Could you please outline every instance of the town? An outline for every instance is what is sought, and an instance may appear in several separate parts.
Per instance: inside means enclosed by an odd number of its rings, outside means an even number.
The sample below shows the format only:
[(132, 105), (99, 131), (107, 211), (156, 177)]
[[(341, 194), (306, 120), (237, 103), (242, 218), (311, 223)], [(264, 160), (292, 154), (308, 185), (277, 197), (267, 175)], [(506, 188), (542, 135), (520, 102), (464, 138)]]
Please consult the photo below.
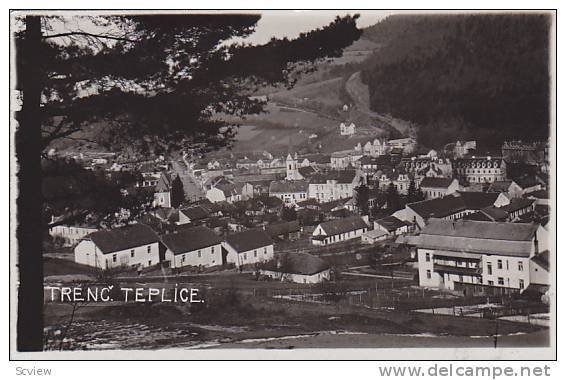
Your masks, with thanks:
[[(210, 287), (242, 289), (277, 301), (316, 305), (328, 303), (328, 295), (319, 291), (337, 285), (350, 306), (370, 309), (399, 308), (423, 314), (444, 314), (454, 317), (496, 318), (536, 328), (548, 326), (548, 307), (550, 248), (549, 145), (545, 142), (506, 141), (497, 152), (483, 152), (475, 141), (456, 141), (441, 151), (422, 151), (414, 137), (387, 140), (379, 137), (354, 145), (350, 149), (326, 153), (306, 153), (292, 147), (278, 155), (265, 151), (215, 153), (210, 156), (186, 150), (173, 159), (162, 156), (134, 161), (113, 153), (91, 153), (66, 157), (88, 169), (109, 176), (128, 171), (135, 179), (123, 192), (147, 191), (153, 197), (148, 211), (129, 224), (105, 227), (85, 223), (57, 224), (62, 215), (52, 215), (46, 268), (55, 267), (57, 275), (112, 273), (116, 280), (156, 283), (174, 281), (206, 282)], [(341, 123), (336, 129), (336, 136), (356, 135), (356, 125)], [(46, 283), (61, 280), (46, 273)]]

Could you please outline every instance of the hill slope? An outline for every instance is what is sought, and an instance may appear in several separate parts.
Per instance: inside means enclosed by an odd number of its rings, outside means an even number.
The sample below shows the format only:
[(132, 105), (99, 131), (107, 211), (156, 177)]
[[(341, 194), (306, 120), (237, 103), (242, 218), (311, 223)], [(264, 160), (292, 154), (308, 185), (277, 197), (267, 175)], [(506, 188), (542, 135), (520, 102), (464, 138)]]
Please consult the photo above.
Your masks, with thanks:
[(382, 114), (388, 114), (420, 124), (419, 139), (422, 144), (436, 148), (456, 138), (474, 137), (484, 144), (497, 144), (508, 137), (528, 140), (548, 138), (549, 130), (549, 31), (551, 20), (549, 16), (533, 14), (511, 15), (407, 15), (391, 16), (364, 32), (364, 36), (382, 44), (382, 48), (377, 51), (366, 61), (361, 79), (369, 86), (371, 109)]

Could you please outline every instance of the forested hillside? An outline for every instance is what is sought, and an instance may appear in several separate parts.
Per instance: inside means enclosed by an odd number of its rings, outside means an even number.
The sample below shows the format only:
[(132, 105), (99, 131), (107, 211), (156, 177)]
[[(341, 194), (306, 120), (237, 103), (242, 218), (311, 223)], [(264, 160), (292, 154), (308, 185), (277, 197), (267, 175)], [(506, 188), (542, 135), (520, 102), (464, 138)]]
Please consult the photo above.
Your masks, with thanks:
[(376, 112), (388, 114), (420, 124), (419, 141), (426, 146), (439, 147), (457, 138), (475, 138), (485, 145), (495, 145), (508, 138), (519, 138), (529, 140), (547, 138), (549, 131), (549, 33), (551, 20), (549, 16), (533, 14), (500, 15), (410, 15), (392, 16), (364, 31), (364, 37), (384, 45), (369, 58), (362, 73), (362, 80), (369, 85), (371, 107)]

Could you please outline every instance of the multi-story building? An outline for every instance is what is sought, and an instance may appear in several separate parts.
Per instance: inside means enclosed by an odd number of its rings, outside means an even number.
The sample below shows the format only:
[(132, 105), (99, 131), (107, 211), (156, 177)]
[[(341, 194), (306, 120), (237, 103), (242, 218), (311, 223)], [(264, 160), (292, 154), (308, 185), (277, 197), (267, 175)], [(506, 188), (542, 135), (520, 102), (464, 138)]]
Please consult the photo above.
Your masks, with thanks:
[(466, 155), (472, 150), (476, 150), (476, 141), (457, 141), (454, 148), (454, 156), (457, 158), (462, 158)]
[(282, 200), (286, 204), (295, 204), (298, 202), (306, 200), (308, 195), (309, 185), (308, 183), (302, 180), (285, 180), (281, 181), (271, 181), (269, 188), (269, 196), (276, 197)]
[(455, 160), (454, 169), (457, 176), (462, 180), (469, 183), (491, 183), (497, 181), (502, 181), (506, 180), (506, 162), (500, 157), (493, 157), (489, 156), (481, 157), (476, 157), (474, 156), (470, 158), (463, 158)]
[(412, 174), (417, 178), (430, 177), (440, 177), (451, 178), (453, 174), (452, 162), (449, 158), (436, 157), (414, 157), (403, 159), (402, 163), (407, 171)]
[(495, 288), (521, 292), (529, 286), (531, 260), (539, 255), (539, 242), (537, 236), (538, 225), (522, 223), (505, 223), (474, 221), (451, 221), (432, 219), (414, 241), (417, 249), (420, 286), (461, 291), (468, 294), (487, 293), (494, 292)]
[(345, 170), (341, 171), (332, 171), (325, 173), (318, 173), (313, 175), (310, 179), (308, 187), (308, 197), (313, 198), (320, 202), (324, 202), (353, 197), (354, 193), (354, 188), (363, 183), (362, 178), (358, 172), (354, 170)]
[(434, 177), (424, 177), (420, 182), (420, 188), (424, 195), (426, 199), (430, 199), (439, 198), (453, 193), (459, 190), (459, 184), (457, 179), (450, 178)]
[(336, 151), (331, 154), (331, 165), (330, 165), (332, 169), (340, 170), (345, 169), (351, 167), (356, 167), (358, 164), (358, 160), (363, 157), (363, 153), (354, 149), (352, 150)]
[(344, 124), (346, 123), (341, 123), (339, 127), (340, 135), (345, 136), (351, 136), (355, 134), (356, 127), (354, 123), (350, 123), (349, 125)]
[(404, 168), (401, 167), (390, 170), (384, 170), (377, 173), (379, 174), (375, 177), (379, 182), (379, 189), (386, 192), (391, 183), (395, 187), (399, 194), (407, 194), (410, 184), (412, 177)]

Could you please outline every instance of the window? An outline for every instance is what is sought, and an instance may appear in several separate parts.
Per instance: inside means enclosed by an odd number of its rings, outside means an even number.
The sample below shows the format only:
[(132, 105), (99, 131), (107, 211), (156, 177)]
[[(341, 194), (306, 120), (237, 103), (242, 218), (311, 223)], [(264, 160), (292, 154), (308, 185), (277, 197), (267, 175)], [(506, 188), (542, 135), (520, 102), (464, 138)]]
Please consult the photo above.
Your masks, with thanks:
[(112, 261), (115, 263), (117, 260), (117, 256), (118, 255), (114, 254), (112, 256)]
[(247, 258), (247, 253), (243, 253), (245, 254), (242, 256), (244, 256), (244, 260), (248, 259)]
[(147, 246), (147, 253), (151, 253), (151, 246)]
[(431, 270), (427, 270), (426, 273), (427, 279), (431, 279)]
[(133, 248), (130, 252), (131, 258), (134, 258), (135, 256), (135, 251)]
[(459, 282), (463, 282), (464, 280), (463, 275), (459, 275)]
[(506, 260), (506, 269), (509, 270), (509, 260)]
[(518, 263), (518, 269), (519, 271), (523, 271), (523, 263), (524, 262), (520, 261)]
[(492, 275), (492, 264), (489, 262), (487, 262), (487, 273), (488, 275)]
[(267, 253), (267, 249), (268, 248), (264, 247), (264, 252), (265, 256)]
[(150, 259), (148, 262), (148, 266), (151, 266), (152, 265), (152, 261)]
[(201, 256), (201, 250), (198, 250), (197, 255), (200, 259)]
[(185, 256), (183, 253), (181, 260), (181, 262), (185, 262)]
[(257, 257), (257, 250), (254, 250), (254, 257)]
[(213, 245), (211, 248), (211, 252), (213, 255), (215, 251), (215, 247)]
[(426, 262), (430, 262), (430, 253), (427, 252), (425, 255), (425, 260)]
[(504, 286), (503, 285), (505, 284), (504, 279), (503, 277), (498, 277), (498, 285)]
[(488, 280), (488, 284), (489, 286), (493, 286), (494, 284), (495, 283), (491, 280)]
[(497, 263), (497, 268), (499, 269), (503, 269), (503, 264), (502, 260), (498, 260)]
[(520, 289), (524, 289), (524, 281), (525, 280), (521, 279), (519, 281), (519, 287)]

